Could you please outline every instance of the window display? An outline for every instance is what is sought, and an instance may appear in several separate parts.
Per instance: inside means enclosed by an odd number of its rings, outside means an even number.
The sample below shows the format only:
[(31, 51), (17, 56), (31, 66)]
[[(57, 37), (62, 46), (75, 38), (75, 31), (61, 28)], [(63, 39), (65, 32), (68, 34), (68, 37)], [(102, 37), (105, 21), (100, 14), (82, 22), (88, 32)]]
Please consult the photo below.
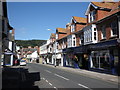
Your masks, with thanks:
[(110, 69), (110, 55), (108, 50), (103, 50), (105, 51), (92, 51), (91, 55), (92, 59), (91, 61), (92, 65), (91, 67), (94, 68), (106, 69)]

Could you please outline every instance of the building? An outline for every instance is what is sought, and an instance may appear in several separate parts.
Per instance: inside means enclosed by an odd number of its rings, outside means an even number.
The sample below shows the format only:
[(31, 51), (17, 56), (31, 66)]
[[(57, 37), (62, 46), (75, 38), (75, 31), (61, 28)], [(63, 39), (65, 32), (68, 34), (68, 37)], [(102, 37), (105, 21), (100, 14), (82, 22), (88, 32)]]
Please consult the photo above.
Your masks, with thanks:
[[(13, 41), (14, 36), (14, 32), (13, 34), (14, 30), (9, 24), (9, 22), (7, 14), (7, 3), (5, 2), (0, 2), (0, 3), (2, 6), (1, 5), (2, 9), (1, 7), (2, 11), (1, 9), (2, 15), (1, 13), (2, 17), (2, 23), (1, 21), (2, 25), (2, 36), (1, 34), (2, 38), (1, 37), (2, 41), (2, 55), (3, 63), (4, 67), (6, 65), (13, 65), (13, 61), (14, 57), (13, 59), (14, 52), (13, 54), (14, 50), (13, 51), (14, 47), (13, 45), (14, 43), (13, 44), (14, 39)], [(10, 38), (11, 37), (13, 38)]]
[[(85, 54), (85, 51), (82, 46), (84, 42), (83, 41), (83, 30), (82, 32), (83, 26), (84, 28), (87, 22), (86, 18), (73, 16), (69, 25), (69, 30), (70, 32), (68, 36), (67, 34), (67, 48), (63, 49), (64, 57), (64, 66), (67, 66), (77, 68), (83, 68), (83, 67), (85, 68), (83, 61), (83, 57), (82, 59), (84, 52)], [(81, 66), (82, 65), (84, 66)]]
[(109, 0), (105, 0), (101, 2), (90, 2), (87, 9), (85, 13), (86, 17), (87, 18), (73, 16), (71, 20), (71, 22), (66, 25), (66, 28), (56, 28), (56, 34), (54, 35), (56, 38), (54, 41), (47, 46), (48, 51), (47, 52), (49, 57), (48, 61), (50, 62), (51, 59), (52, 64), (61, 66), (77, 68), (83, 69), (92, 70), (100, 72), (108, 73), (117, 75), (120, 74), (120, 69), (119, 71), (120, 65), (119, 66), (120, 62), (120, 37), (120, 2), (114, 2)]
[[(99, 37), (93, 36), (92, 38), (97, 41), (89, 47), (91, 54), (89, 58), (90, 60), (90, 68), (93, 69), (108, 73), (117, 74), (118, 72), (118, 63), (120, 62), (119, 59), (119, 49), (118, 51), (119, 45), (119, 34), (120, 30), (118, 29), (119, 27), (119, 17), (118, 13), (120, 13), (120, 8), (118, 2), (91, 2), (88, 8), (86, 14), (87, 12), (87, 16), (88, 15), (93, 12), (94, 12), (93, 16), (90, 17), (94, 17), (94, 21), (93, 19), (92, 23), (95, 23), (96, 27), (96, 28), (93, 32), (93, 34), (98, 36)], [(90, 21), (90, 18), (88, 18), (88, 21)]]
[(40, 47), (40, 63), (46, 64), (47, 60), (47, 43), (41, 46)]

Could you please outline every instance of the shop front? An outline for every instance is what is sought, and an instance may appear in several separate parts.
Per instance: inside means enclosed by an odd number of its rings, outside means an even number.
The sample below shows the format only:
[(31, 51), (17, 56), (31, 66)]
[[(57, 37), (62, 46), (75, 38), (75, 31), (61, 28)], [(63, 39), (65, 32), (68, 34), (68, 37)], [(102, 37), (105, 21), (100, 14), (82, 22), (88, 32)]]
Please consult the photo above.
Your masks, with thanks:
[(90, 60), (90, 66), (91, 70), (96, 70), (102, 72), (108, 73), (116, 75), (118, 74), (118, 69), (117, 71), (119, 61), (119, 57), (118, 53), (119, 55), (118, 50), (119, 50), (117, 45), (117, 41), (116, 40), (112, 40), (110, 41), (99, 43), (92, 45), (90, 49), (91, 49)]
[(77, 63), (79, 68), (82, 69), (87, 69), (88, 70), (89, 65), (88, 67), (89, 63), (88, 59), (89, 55), (88, 50), (88, 46), (86, 45), (82, 46), (76, 47), (74, 49), (74, 56), (75, 58), (74, 59), (76, 63)]
[(75, 68), (86, 69), (88, 70), (89, 66), (88, 56), (89, 56), (88, 50), (88, 46), (81, 46), (77, 47), (74, 47), (66, 49), (63, 50), (63, 57), (64, 55), (63, 60), (63, 65), (67, 67), (71, 67)]
[(63, 49), (63, 66), (68, 67), (73, 67), (74, 69), (74, 65), (73, 54), (73, 48), (66, 48), (68, 49)]

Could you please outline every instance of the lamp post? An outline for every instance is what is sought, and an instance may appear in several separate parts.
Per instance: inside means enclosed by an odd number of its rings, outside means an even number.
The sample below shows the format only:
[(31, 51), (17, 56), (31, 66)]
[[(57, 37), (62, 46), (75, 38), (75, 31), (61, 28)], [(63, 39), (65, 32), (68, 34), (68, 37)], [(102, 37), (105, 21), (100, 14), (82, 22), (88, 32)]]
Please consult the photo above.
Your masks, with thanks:
[(56, 42), (56, 34), (55, 36), (55, 65), (54, 65), (56, 68), (56, 51), (57, 47)]
[[(56, 33), (55, 36), (55, 42), (54, 40), (55, 45), (54, 47), (53, 45), (55, 54), (54, 59), (55, 57), (54, 62), (54, 67), (56, 67), (56, 57), (57, 59), (56, 55), (56, 51), (57, 47), (56, 42)], [(50, 31), (52, 31), (54, 30), (48, 29), (46, 30)]]

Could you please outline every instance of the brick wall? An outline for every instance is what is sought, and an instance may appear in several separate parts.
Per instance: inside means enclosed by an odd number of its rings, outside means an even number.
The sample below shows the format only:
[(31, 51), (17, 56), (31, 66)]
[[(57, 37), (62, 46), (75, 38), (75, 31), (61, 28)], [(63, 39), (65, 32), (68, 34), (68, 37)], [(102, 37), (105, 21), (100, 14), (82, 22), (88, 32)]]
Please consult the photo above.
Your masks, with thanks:
[(98, 10), (97, 9), (96, 20), (100, 20), (101, 19), (109, 13), (108, 11)]
[[(117, 20), (117, 17), (111, 17), (112, 18), (106, 19), (103, 21), (101, 23), (97, 24), (97, 30), (98, 30), (98, 41), (102, 40), (101, 35), (102, 32), (101, 32), (101, 28), (104, 25), (106, 29), (106, 40), (108, 40), (111, 39), (111, 31), (112, 29), (111, 29), (111, 22), (115, 21), (115, 20)], [(116, 37), (115, 37), (116, 38)], [(113, 39), (113, 38), (112, 39)]]

